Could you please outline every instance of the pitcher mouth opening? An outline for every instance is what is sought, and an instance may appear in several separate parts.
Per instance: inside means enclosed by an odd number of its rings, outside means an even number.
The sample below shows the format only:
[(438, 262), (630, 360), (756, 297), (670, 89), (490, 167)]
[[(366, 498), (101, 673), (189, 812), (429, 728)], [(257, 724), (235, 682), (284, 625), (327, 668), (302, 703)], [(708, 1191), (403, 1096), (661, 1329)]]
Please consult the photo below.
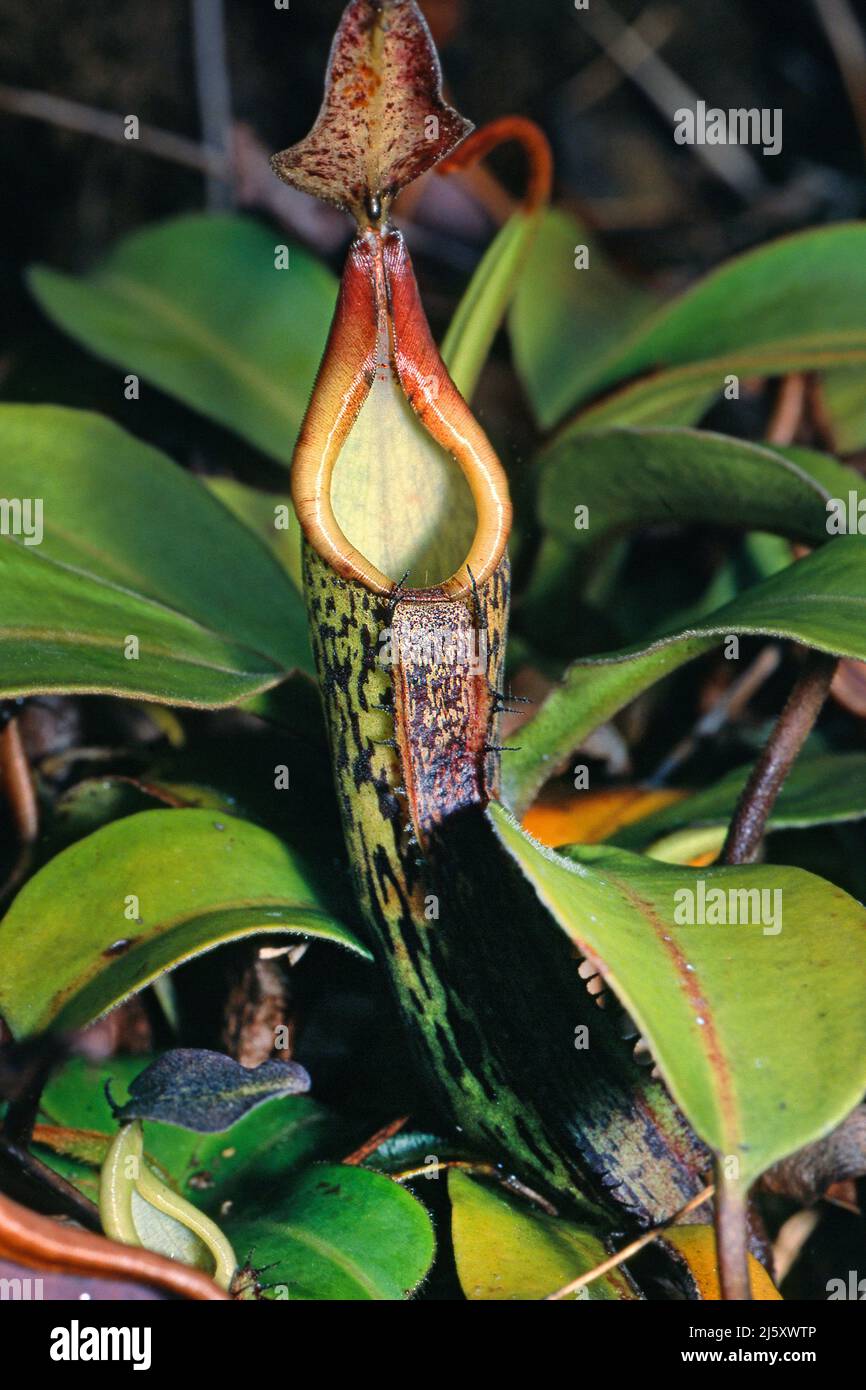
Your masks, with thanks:
[[(351, 245), (329, 340), (297, 446), (292, 469), (292, 496), (302, 529), (311, 546), (344, 578), (355, 580), (378, 595), (457, 600), (467, 598), (494, 572), (504, 554), (511, 523), (511, 508), (507, 479), (491, 444), (451, 380), (431, 336), (402, 236), (391, 229), (366, 228)], [(334, 480), (345, 446), (382, 374), (390, 375), (390, 387), (412, 414), (412, 425), (424, 439), (415, 496), (423, 496), (425, 487), (440, 487), (437, 527), (463, 523), (463, 545), (473, 520), (475, 528), (463, 558), (449, 574), (454, 555), (446, 560), (435, 583), (406, 584), (410, 572), (391, 574), (351, 541), (344, 526), (353, 504), (350, 476), (348, 498), (341, 507), (339, 494), (348, 481), (344, 474)], [(389, 509), (385, 524), (399, 543), (402, 528), (418, 527), (406, 495), (403, 520)], [(445, 474), (429, 452), (433, 445), (469, 495), (448, 509), (455, 493), (455, 476), (443, 484)], [(385, 446), (373, 433), (369, 450)]]

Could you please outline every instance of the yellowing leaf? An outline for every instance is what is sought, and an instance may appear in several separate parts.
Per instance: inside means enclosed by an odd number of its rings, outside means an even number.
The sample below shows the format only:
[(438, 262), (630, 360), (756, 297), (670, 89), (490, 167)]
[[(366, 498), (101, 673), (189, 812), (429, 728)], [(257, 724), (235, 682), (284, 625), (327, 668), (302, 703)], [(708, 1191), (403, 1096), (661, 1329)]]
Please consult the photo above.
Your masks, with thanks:
[(572, 843), (596, 843), (606, 839), (622, 827), (633, 823), (682, 799), (687, 793), (671, 789), (646, 790), (640, 787), (626, 787), (593, 792), (581, 792), (564, 795), (550, 794), (534, 804), (523, 816), (523, 827), (543, 844), (553, 848)]
[[(555, 1218), (457, 1170), (449, 1172), (448, 1184), (452, 1205), (452, 1239), (458, 1276), (466, 1298), (471, 1301), (540, 1300), (580, 1275), (590, 1271), (607, 1258), (608, 1252), (597, 1235), (571, 1222)], [(633, 1299), (638, 1296), (622, 1270), (614, 1270), (589, 1284), (573, 1297), (581, 1301)]]
[[(701, 1225), (685, 1225), (670, 1228), (665, 1234), (663, 1241), (685, 1264), (694, 1285), (695, 1292), (700, 1299), (706, 1301), (720, 1301), (721, 1297), (715, 1235), (713, 1227)], [(751, 1293), (753, 1301), (781, 1301), (781, 1296), (763, 1266), (750, 1254), (748, 1258)]]

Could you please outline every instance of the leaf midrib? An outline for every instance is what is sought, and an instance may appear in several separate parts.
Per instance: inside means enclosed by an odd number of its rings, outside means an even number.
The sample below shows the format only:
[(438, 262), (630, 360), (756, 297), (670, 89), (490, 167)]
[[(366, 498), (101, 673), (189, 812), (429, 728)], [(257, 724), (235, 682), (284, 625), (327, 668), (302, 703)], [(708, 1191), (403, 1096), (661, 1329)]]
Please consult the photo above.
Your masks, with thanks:
[[(648, 309), (626, 335), (625, 339), (615, 344), (598, 365), (596, 377), (597, 382), (610, 370), (616, 370), (618, 362), (625, 362), (647, 339), (651, 339), (673, 319), (682, 315), (685, 305), (693, 310), (694, 302), (706, 296), (708, 287), (716, 287), (725, 276), (770, 256), (774, 248), (778, 251), (779, 241), (751, 249), (718, 266), (686, 287), (681, 293)], [(862, 235), (862, 223), (850, 221), (836, 225), (833, 240), (841, 240), (843, 235)], [(788, 251), (794, 242), (814, 238), (814, 229), (808, 228), (780, 239), (783, 251)], [(767, 346), (780, 342), (804, 342), (810, 340), (804, 336), (794, 339), (767, 339)], [(705, 363), (720, 360), (718, 356), (712, 359), (701, 359)], [(722, 351), (726, 357), (737, 348)], [(673, 370), (684, 364), (670, 363)], [(814, 335), (819, 339), (828, 335)]]
[[(37, 554), (13, 537), (3, 537), (5, 541), (16, 546), (33, 560), (58, 570), (73, 574), (101, 588), (123, 595), (192, 627), (208, 638), (222, 642), (240, 652), (246, 652), (268, 666), (268, 671), (242, 672), (212, 664), (208, 666), (162, 649), (161, 654), (188, 665), (235, 675), (246, 675), (253, 677), (285, 674), (289, 668), (282, 662), (244, 641), (205, 624), (200, 620), (159, 599), (67, 562), (46, 554)], [(36, 628), (24, 629), (0, 627), (8, 636), (19, 635), (52, 638), (60, 636), (63, 641), (70, 642), (70, 630), (64, 629), (60, 634)], [(86, 637), (76, 633), (75, 637), (79, 645), (111, 646), (111, 639), (94, 636)]]
[[(717, 1031), (713, 1007), (703, 991), (698, 972), (688, 972), (685, 955), (653, 905), (617, 874), (606, 868), (603, 876), (637, 912), (650, 928), (663, 953), (671, 963), (675, 976), (692, 1018), (701, 1017), (704, 1021), (697, 1029), (697, 1038), (711, 1074), (718, 1083), (712, 1094), (717, 1101), (726, 1148), (732, 1152), (738, 1141), (740, 1129), (733, 1068)], [(631, 1006), (639, 1013), (633, 997)]]
[[(659, 638), (646, 645), (607, 655), (579, 659), (571, 665), (564, 684), (552, 691), (551, 696), (567, 686), (568, 674), (592, 670), (599, 667), (626, 665), (643, 657), (676, 645), (692, 641), (716, 641), (733, 631), (746, 635), (777, 637), (790, 640), (801, 640), (795, 633), (754, 620), (734, 619), (731, 623), (685, 629)], [(825, 593), (803, 593), (795, 595), (773, 596), (773, 606), (780, 608), (798, 608), (803, 604), (822, 605), (834, 608), (841, 603), (866, 608), (866, 596)], [(819, 649), (836, 653), (837, 643), (822, 646), (816, 639), (809, 642)], [(854, 656), (853, 652), (844, 651), (839, 655)]]
[[(652, 399), (656, 393), (676, 396), (679, 391), (690, 394), (702, 385), (710, 387), (723, 367), (736, 368), (739, 372), (766, 375), (768, 357), (784, 356), (786, 360), (797, 359), (816, 367), (837, 365), (840, 351), (844, 351), (846, 362), (866, 361), (866, 330), (851, 330), (769, 340), (759, 348), (732, 348), (720, 355), (686, 363), (663, 363), (656, 367), (639, 367), (633, 375), (613, 376), (608, 380), (599, 375), (591, 378), (574, 406), (575, 415), (563, 424), (557, 438), (567, 438), (569, 430), (582, 431), (586, 422), (608, 410), (618, 402), (627, 406), (635, 400)], [(601, 392), (597, 399), (586, 399), (596, 392)], [(718, 394), (721, 385), (712, 394)]]
[(363, 1270), (357, 1263), (330, 1242), (316, 1236), (308, 1229), (293, 1222), (272, 1220), (264, 1223), (277, 1234), (288, 1234), (298, 1242), (330, 1261), (367, 1293), (373, 1301), (387, 1301), (387, 1295)]

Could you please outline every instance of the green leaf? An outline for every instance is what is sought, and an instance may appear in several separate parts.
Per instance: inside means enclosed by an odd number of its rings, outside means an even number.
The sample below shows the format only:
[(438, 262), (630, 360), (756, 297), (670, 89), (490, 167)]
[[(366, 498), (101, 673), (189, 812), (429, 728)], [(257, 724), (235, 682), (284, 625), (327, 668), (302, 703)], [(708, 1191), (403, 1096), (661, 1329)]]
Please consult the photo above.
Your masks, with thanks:
[(150, 781), (146, 787), (127, 777), (103, 777), (93, 776), (74, 784), (57, 799), (47, 816), (40, 845), (40, 859), (50, 858), (75, 841), (83, 838), (108, 823), (145, 810), (159, 809), (167, 804)]
[(548, 696), (535, 716), (520, 728), (520, 750), (507, 755), (503, 763), (503, 800), (519, 815), (585, 736), (661, 678), (715, 647), (729, 634), (773, 636), (790, 639), (833, 654), (866, 660), (866, 542), (859, 536), (841, 536), (810, 555), (739, 594), (732, 602), (680, 630), (620, 651), (578, 661), (568, 669), (562, 683)]
[(82, 278), (37, 265), (29, 270), (29, 284), (45, 313), (82, 344), (123, 371), (136, 374), (236, 433), (281, 462), (289, 462), (327, 335), (336, 297), (336, 281), (329, 271), (300, 247), (289, 247), (289, 269), (275, 268), (277, 233), (251, 220), (233, 215), (189, 215), (148, 227), (121, 241), (101, 264)]
[(82, 1027), (175, 966), (222, 943), (258, 933), (289, 933), (336, 942), (366, 956), (367, 952), (322, 906), (302, 865), (276, 837), (250, 823), (201, 810), (158, 810), (142, 812), (108, 825), (63, 851), (25, 884), (0, 925), (0, 1012), (16, 1036), (53, 1026), (61, 1030)]
[(129, 1099), (117, 1107), (115, 1118), (121, 1122), (146, 1119), (172, 1124), (199, 1133), (224, 1131), (257, 1106), (276, 1097), (308, 1091), (311, 1084), (309, 1074), (296, 1063), (270, 1059), (251, 1069), (223, 1053), (199, 1048), (175, 1048), (163, 1054), (136, 1076), (129, 1086)]
[[(843, 891), (802, 870), (764, 865), (688, 870), (601, 846), (570, 850), (567, 858), (538, 846), (500, 806), (492, 808), (492, 820), (503, 843), (523, 869), (544, 904), (581, 953), (594, 961), (644, 1036), (673, 1095), (700, 1137), (720, 1156), (739, 1159), (739, 1180), (748, 1184), (773, 1163), (833, 1128), (860, 1100), (866, 1080), (866, 909)], [(730, 917), (732, 891), (736, 910), (749, 923), (715, 925), (707, 908), (707, 924), (686, 925), (685, 893), (700, 924), (701, 882), (706, 895), (720, 889)], [(752, 890), (770, 894), (745, 904), (742, 895)]]
[[(540, 1300), (598, 1265), (610, 1255), (601, 1240), (583, 1227), (549, 1215), (457, 1170), (449, 1171), (448, 1188), (452, 1206), (452, 1241), (457, 1272), (465, 1297), (471, 1301)], [(637, 1295), (621, 1270), (612, 1270), (570, 1297), (586, 1301), (635, 1299)]]
[[(566, 438), (544, 452), (539, 486), (539, 520), (558, 538), (580, 548), (595, 545), (611, 533), (662, 523), (690, 524), (704, 522), (780, 533), (812, 545), (828, 540), (826, 503), (830, 494), (810, 473), (772, 450), (713, 433), (682, 429), (614, 429)], [(579, 505), (588, 507), (588, 526), (577, 528), (575, 508)]]
[(99, 1132), (113, 1138), (117, 1131), (117, 1122), (105, 1092), (105, 1083), (109, 1082), (115, 1101), (126, 1099), (131, 1082), (154, 1059), (146, 1055), (122, 1055), (105, 1062), (94, 1062), (82, 1057), (73, 1057), (63, 1064), (47, 1082), (40, 1101), (40, 1108), (51, 1123), (69, 1128)]
[[(801, 446), (786, 446), (775, 451), (811, 476), (837, 503), (841, 502), (847, 510), (851, 501), (850, 494), (855, 494), (855, 511), (866, 511), (866, 488), (862, 475), (854, 468), (825, 453)], [(834, 527), (839, 507), (828, 507), (828, 531), (833, 535), (840, 534), (838, 527)], [(857, 528), (861, 516), (855, 515), (855, 526), (841, 531), (841, 533), (862, 534)], [(846, 523), (850, 519), (845, 515)]]
[(517, 211), (506, 221), (486, 251), (457, 307), (441, 346), (441, 356), (464, 399), (471, 399), (497, 331), (516, 292), (536, 235), (544, 223), (544, 213)]
[[(547, 211), (529, 256), (508, 319), (516, 367), (541, 427), (551, 427), (592, 388), (601, 363), (612, 354), (635, 325), (647, 316), (655, 301), (631, 284), (604, 258), (602, 251), (574, 219), (559, 210)], [(587, 245), (590, 265), (585, 271), (575, 267), (576, 247)]]
[(83, 838), (108, 823), (145, 810), (160, 809), (166, 806), (210, 810), (224, 814), (248, 817), (231, 796), (221, 796), (207, 787), (158, 781), (149, 773), (145, 783), (127, 776), (89, 777), (74, 784), (56, 799), (46, 819), (39, 847), (40, 862), (44, 862), (75, 841)]
[(301, 548), (301, 531), (294, 508), (287, 493), (285, 497), (278, 497), (247, 486), (233, 479), (221, 476), (206, 478), (206, 483), (211, 492), (243, 523), (263, 539), (276, 556), (298, 591), (302, 593)]
[[(2, 405), (0, 409), (0, 495), (41, 503), (42, 530), (0, 538), (0, 695), (54, 691), (115, 693), (179, 704), (214, 706), (232, 703), (278, 684), (293, 668), (311, 669), (306, 619), (300, 598), (271, 553), (193, 477), (101, 416), (61, 408)], [(138, 639), (138, 656), (131, 655), (130, 636)]]
[[(630, 379), (652, 374), (592, 406), (568, 427), (569, 432), (617, 424), (692, 424), (723, 388), (725, 375), (768, 376), (799, 370), (814, 370), (866, 361), (866, 225), (847, 223), (789, 235), (731, 260), (650, 316), (640, 307), (638, 326), (626, 337), (630, 300), (620, 284), (612, 301), (608, 342), (590, 332), (557, 336), (551, 318), (583, 294), (604, 308), (607, 268), (593, 287), (594, 270), (575, 271), (565, 232), (547, 250), (551, 264), (534, 277), (529, 271), (521, 288), (525, 312), (542, 318), (533, 338), (524, 328), (514, 345), (524, 379), (534, 379), (536, 406), (542, 424), (551, 425), (568, 410)], [(548, 294), (557, 294), (558, 307), (544, 305)], [(534, 258), (542, 256), (542, 241), (538, 241)]]
[(433, 1228), (425, 1208), (401, 1187), (384, 1176), (356, 1166), (315, 1165), (265, 1206), (239, 1213), (233, 1209), (223, 1224), (237, 1251), (253, 1250), (256, 1269), (268, 1268), (262, 1280), (273, 1287), (269, 1296), (282, 1300), (404, 1300), (425, 1277), (434, 1256)]
[[(797, 830), (819, 825), (844, 823), (866, 818), (866, 754), (855, 752), (802, 756), (789, 773), (767, 820), (768, 831)], [(610, 842), (624, 849), (640, 850), (691, 828), (726, 828), (751, 770), (749, 766), (734, 769), (714, 785), (699, 791), (617, 831)]]
[[(293, 1096), (266, 1101), (225, 1130), (210, 1134), (197, 1134), (171, 1125), (148, 1121), (144, 1123), (144, 1152), (172, 1178), (181, 1193), (209, 1213), (219, 1215), (223, 1202), (236, 1200), (252, 1190), (258, 1195), (284, 1190), (287, 1181), (309, 1163), (346, 1154), (357, 1140), (357, 1130), (309, 1096)], [(149, 1057), (116, 1057), (97, 1065), (80, 1058), (70, 1060), (51, 1080), (42, 1096), (41, 1109), (52, 1123), (113, 1138), (117, 1126), (104, 1092), (107, 1081), (116, 1100), (124, 1097), (135, 1078), (148, 1065)], [(79, 1165), (72, 1179), (90, 1195), (94, 1196), (92, 1171)], [(57, 1167), (56, 1155), (46, 1153), (46, 1161)]]
[(410, 1169), (421, 1169), (425, 1176), (425, 1182), (437, 1180), (439, 1175), (434, 1167), (431, 1174), (430, 1160), (445, 1162), (452, 1159), (461, 1161), (467, 1158), (466, 1142), (461, 1143), (459, 1134), (445, 1140), (442, 1135), (424, 1131), (402, 1129), (378, 1144), (376, 1148), (361, 1159), (361, 1165), (383, 1173), (395, 1175)]
[(831, 427), (834, 446), (841, 454), (853, 453), (866, 446), (866, 369), (861, 365), (827, 372), (823, 380), (823, 402)]

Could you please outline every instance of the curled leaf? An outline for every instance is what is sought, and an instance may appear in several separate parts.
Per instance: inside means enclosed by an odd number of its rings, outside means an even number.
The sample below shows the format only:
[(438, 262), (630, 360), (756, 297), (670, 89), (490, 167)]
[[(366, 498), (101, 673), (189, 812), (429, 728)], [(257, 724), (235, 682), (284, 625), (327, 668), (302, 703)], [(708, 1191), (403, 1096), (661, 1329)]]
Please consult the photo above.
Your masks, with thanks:
[(228, 1289), (237, 1265), (232, 1247), (215, 1223), (172, 1189), (150, 1169), (144, 1157), (142, 1129), (139, 1120), (122, 1127), (108, 1152), (101, 1171), (99, 1208), (105, 1233), (119, 1243), (143, 1247), (193, 1266), (210, 1265), (213, 1279), (220, 1288)]
[(301, 860), (280, 841), (254, 824), (207, 810), (149, 810), (110, 823), (61, 852), (28, 881), (0, 924), (0, 1012), (16, 1036), (50, 1025), (72, 1031), (104, 1013), (176, 965), (218, 945), (253, 934), (292, 933), (337, 942), (364, 953), (364, 949), (320, 906)]

